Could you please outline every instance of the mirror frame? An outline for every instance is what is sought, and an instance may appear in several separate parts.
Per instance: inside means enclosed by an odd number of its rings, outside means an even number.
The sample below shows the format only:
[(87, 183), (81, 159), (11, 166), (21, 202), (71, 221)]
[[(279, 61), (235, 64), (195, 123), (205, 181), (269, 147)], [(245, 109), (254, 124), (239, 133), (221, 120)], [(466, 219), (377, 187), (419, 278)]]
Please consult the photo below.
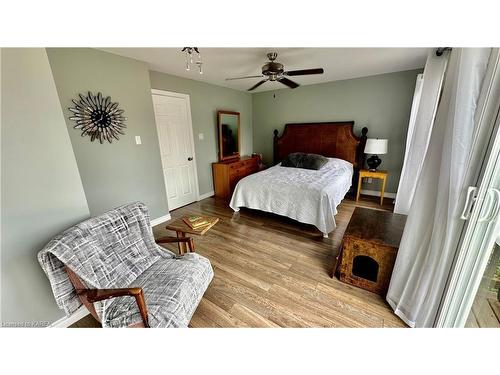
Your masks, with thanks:
[[(219, 161), (223, 161), (233, 159), (240, 158), (241, 144), (240, 116), (240, 112), (228, 111), (222, 110), (218, 110), (217, 113), (218, 140), (219, 146)], [(234, 154), (228, 156), (224, 156), (222, 146), (223, 148), (222, 141), (222, 129), (221, 116), (222, 114), (231, 115), (236, 115), (238, 119), (237, 123), (238, 133), (238, 152)]]

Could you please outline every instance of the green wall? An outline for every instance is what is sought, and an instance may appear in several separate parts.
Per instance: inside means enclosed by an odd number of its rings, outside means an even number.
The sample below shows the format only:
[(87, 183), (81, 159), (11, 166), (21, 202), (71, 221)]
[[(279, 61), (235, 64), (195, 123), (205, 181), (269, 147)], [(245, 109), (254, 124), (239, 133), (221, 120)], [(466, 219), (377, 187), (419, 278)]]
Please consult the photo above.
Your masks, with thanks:
[[(57, 89), (85, 191), (91, 215), (98, 215), (114, 207), (133, 201), (141, 200), (149, 207), (151, 218), (157, 218), (167, 214), (168, 210), (164, 181), (162, 173), (159, 145), (154, 117), (148, 69), (146, 63), (93, 49), (59, 48), (47, 50)], [(77, 98), (79, 93), (86, 93), (87, 91), (100, 92), (105, 96), (111, 96), (112, 100), (119, 102), (127, 117), (125, 135), (111, 144), (101, 144), (97, 141), (91, 142), (89, 137), (81, 137), (81, 132), (73, 127), (75, 123), (68, 118), (72, 115), (68, 109), (72, 104), (71, 99)], [(141, 136), (142, 145), (136, 145), (134, 136)]]
[[(216, 162), (218, 158), (217, 131), (217, 110), (226, 110), (240, 112), (241, 146), (240, 155), (250, 155), (253, 149), (252, 116), (252, 95), (248, 93), (209, 84), (162, 73), (150, 71), (151, 88), (187, 94), (190, 96), (194, 138), (197, 163), (200, 195), (213, 191), (213, 183), (211, 163)], [(199, 132), (204, 134), (203, 141), (198, 138)]]
[(5, 325), (24, 321), (28, 327), (37, 322), (52, 322), (65, 315), (57, 307), (47, 278), (38, 263), (37, 254), (53, 236), (88, 217), (89, 211), (73, 152), (45, 49), (1, 49), (1, 253), (1, 321)]
[[(272, 164), (273, 130), (278, 129), (281, 133), (286, 123), (301, 122), (319, 122), (355, 120), (354, 132), (359, 135), (362, 127), (369, 127), (368, 136), (372, 138), (387, 138), (389, 151), (387, 155), (381, 155), (382, 163), (379, 169), (387, 169), (389, 174), (386, 191), (396, 193), (404, 157), (407, 129), (417, 74), (421, 73), (421, 69), (346, 80), (303, 86), (293, 90), (284, 89), (253, 94), (253, 136), (254, 152), (263, 153), (264, 161), (268, 164)], [(365, 184), (364, 189), (379, 189), (376, 182), (370, 185)]]

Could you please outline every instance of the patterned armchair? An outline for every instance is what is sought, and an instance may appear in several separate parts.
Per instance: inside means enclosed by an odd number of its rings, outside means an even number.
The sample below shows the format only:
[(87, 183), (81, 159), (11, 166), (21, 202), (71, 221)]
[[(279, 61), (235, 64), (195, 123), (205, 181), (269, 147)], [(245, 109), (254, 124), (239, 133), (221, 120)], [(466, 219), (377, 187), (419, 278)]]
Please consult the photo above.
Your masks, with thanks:
[(191, 251), (183, 256), (178, 256), (157, 244), (153, 237), (147, 208), (144, 204), (137, 202), (116, 208), (100, 216), (89, 219), (68, 229), (51, 240), (38, 255), (39, 262), (49, 279), (57, 305), (69, 316), (84, 304), (93, 316), (105, 327), (187, 327), (194, 312), (213, 277), (213, 271), (209, 260), (193, 252), (194, 244), (190, 238), (173, 239), (165, 238), (158, 241), (163, 242), (183, 241), (187, 243)]

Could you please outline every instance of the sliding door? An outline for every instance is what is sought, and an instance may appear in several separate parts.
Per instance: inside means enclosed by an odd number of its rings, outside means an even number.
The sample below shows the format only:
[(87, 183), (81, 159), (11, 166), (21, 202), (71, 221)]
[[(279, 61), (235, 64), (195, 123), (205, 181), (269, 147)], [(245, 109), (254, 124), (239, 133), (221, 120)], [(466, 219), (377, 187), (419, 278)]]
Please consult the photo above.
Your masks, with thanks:
[(439, 327), (493, 326), (497, 323), (499, 302), (498, 298), (499, 250), (496, 241), (500, 234), (499, 214), (500, 209), (500, 49), (492, 49), (487, 73), (483, 83), (482, 91), (475, 118), (478, 123), (477, 132), (474, 136), (474, 144), (467, 173), (471, 185), (467, 190), (467, 198), (461, 217), (465, 222), (453, 266), (435, 325)]
[(500, 285), (500, 250), (497, 242), (500, 235), (500, 129), (500, 113), (497, 113), (496, 128), (491, 140), (488, 154), (483, 163), (483, 172), (477, 187), (470, 186), (468, 200), (461, 217), (468, 222), (461, 243), (457, 257), (437, 323), (437, 327), (500, 327), (500, 295), (498, 290)]

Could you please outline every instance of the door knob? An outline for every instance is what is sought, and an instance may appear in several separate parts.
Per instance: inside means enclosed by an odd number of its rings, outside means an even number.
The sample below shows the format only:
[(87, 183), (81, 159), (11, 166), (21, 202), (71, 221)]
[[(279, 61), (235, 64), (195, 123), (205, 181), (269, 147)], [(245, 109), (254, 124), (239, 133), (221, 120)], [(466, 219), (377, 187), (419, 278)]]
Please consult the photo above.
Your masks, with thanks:
[(193, 157), (188, 157), (188, 161), (192, 161), (193, 159)]

